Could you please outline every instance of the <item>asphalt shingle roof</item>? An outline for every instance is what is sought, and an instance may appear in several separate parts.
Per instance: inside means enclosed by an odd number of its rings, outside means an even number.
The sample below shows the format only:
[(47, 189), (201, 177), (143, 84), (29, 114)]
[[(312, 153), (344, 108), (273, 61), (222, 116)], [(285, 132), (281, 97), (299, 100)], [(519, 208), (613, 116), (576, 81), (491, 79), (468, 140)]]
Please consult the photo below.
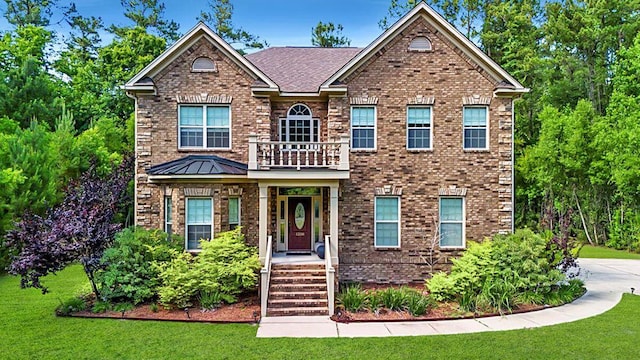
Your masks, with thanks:
[(331, 48), (309, 47), (274, 47), (244, 56), (279, 86), (282, 92), (314, 93), (318, 91), (321, 84), (334, 74), (362, 50), (361, 48)]
[(153, 166), (146, 172), (150, 175), (247, 175), (247, 165), (242, 163), (230, 160), (214, 155), (190, 155), (185, 157), (165, 163)]

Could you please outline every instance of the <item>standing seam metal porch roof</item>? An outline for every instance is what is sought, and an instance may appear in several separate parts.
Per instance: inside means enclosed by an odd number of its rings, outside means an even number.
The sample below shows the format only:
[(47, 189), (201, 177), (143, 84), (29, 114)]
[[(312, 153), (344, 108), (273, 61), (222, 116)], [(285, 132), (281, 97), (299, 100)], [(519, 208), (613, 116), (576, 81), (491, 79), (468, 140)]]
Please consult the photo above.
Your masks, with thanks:
[(213, 155), (190, 155), (179, 159), (153, 166), (147, 170), (147, 174), (152, 175), (247, 175), (247, 165), (245, 164)]

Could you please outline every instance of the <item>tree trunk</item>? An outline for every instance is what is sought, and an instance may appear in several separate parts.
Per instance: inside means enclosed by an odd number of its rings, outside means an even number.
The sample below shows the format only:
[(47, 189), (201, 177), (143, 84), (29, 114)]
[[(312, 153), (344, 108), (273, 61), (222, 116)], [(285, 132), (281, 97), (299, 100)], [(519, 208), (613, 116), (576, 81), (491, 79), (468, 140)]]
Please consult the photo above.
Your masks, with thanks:
[(575, 191), (575, 189), (573, 193), (575, 199), (578, 210), (581, 220), (583, 228), (584, 231), (588, 241), (591, 245), (595, 245), (591, 237), (586, 223), (585, 218), (579, 203), (579, 200)]
[(97, 288), (97, 286), (95, 282), (93, 271), (89, 269), (87, 265), (83, 263), (83, 267), (89, 281), (91, 285), (93, 291), (96, 296), (97, 299), (100, 299), (100, 294)]

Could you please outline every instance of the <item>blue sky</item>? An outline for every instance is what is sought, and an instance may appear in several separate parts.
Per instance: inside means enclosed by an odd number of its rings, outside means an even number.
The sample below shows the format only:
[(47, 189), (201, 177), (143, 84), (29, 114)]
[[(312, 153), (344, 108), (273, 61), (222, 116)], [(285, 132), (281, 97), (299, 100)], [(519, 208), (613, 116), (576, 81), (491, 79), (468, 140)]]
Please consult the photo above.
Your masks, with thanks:
[[(235, 26), (242, 27), (250, 33), (258, 35), (272, 46), (310, 46), (311, 30), (319, 21), (326, 22), (330, 21), (344, 26), (343, 34), (352, 40), (351, 46), (365, 47), (381, 33), (377, 23), (387, 12), (391, 0), (231, 0), (234, 6), (233, 21)], [(182, 35), (196, 24), (196, 18), (207, 5), (207, 0), (165, 0), (166, 9), (165, 17), (176, 21), (180, 26)], [(84, 16), (101, 16), (106, 24), (127, 24), (123, 15), (119, 0), (76, 0), (77, 10)], [(4, 17), (0, 21), (0, 32), (10, 28)], [(61, 25), (52, 25), (52, 31), (67, 32)], [(54, 15), (52, 22), (60, 20), (60, 15)], [(3, 13), (6, 7), (3, 1), (0, 7)], [(65, 4), (66, 0), (60, 0), (59, 4)]]

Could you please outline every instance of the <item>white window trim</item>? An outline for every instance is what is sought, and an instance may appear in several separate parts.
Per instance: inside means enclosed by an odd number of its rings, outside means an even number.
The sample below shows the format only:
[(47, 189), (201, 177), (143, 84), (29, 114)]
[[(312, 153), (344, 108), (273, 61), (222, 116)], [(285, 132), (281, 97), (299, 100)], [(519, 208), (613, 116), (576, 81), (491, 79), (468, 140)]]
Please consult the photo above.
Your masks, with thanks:
[[(231, 150), (233, 141), (232, 126), (232, 108), (230, 104), (179, 104), (178, 109), (178, 122), (177, 126), (178, 146), (179, 150), (196, 150), (194, 149), (203, 150)], [(228, 128), (229, 132), (229, 147), (207, 147), (207, 129), (217, 129), (226, 128), (228, 127), (213, 126), (207, 126), (207, 107), (227, 107), (229, 110), (229, 123)], [(181, 123), (181, 113), (180, 109), (182, 106), (195, 107), (202, 107), (203, 112), (202, 126), (188, 126), (190, 125), (182, 126)], [(202, 129), (203, 133), (203, 144), (201, 147), (187, 146), (182, 146), (181, 141), (181, 129), (185, 128)]]
[[(173, 223), (172, 219), (173, 215), (173, 208), (172, 197), (170, 196), (165, 196), (164, 199), (164, 231), (171, 235), (167, 230), (169, 224), (172, 228), (172, 232), (173, 230)], [(169, 203), (171, 206), (172, 212), (171, 216), (168, 216), (168, 207)]]
[[(393, 249), (400, 248), (401, 246), (401, 198), (398, 196), (375, 196), (374, 199), (374, 247), (377, 249)], [(398, 243), (396, 246), (382, 245), (377, 245), (377, 222), (384, 223), (398, 223)], [(398, 220), (390, 221), (392, 220), (377, 220), (377, 198), (394, 198), (398, 199)]]
[[(190, 252), (199, 252), (203, 249), (189, 249), (188, 246), (189, 241), (188, 236), (188, 227), (191, 225), (207, 225), (211, 226), (211, 241), (215, 237), (214, 230), (214, 220), (215, 216), (214, 211), (214, 199), (211, 197), (186, 197), (185, 200), (185, 251)], [(188, 223), (188, 209), (189, 199), (211, 199), (211, 223)]]
[[(350, 128), (350, 147), (351, 151), (356, 152), (366, 152), (377, 151), (377, 106), (373, 105), (352, 105), (350, 108), (350, 116), (349, 120)], [(353, 108), (373, 108), (374, 114), (374, 123), (373, 127), (374, 133), (374, 144), (373, 148), (353, 148), (353, 142), (354, 139), (353, 134), (353, 122), (352, 118), (353, 114)], [(368, 129), (370, 127), (365, 127), (364, 129)], [(362, 129), (362, 127), (358, 129)]]
[[(406, 109), (406, 149), (409, 151), (429, 151), (433, 150), (433, 140), (434, 134), (433, 127), (434, 129), (433, 122), (433, 106), (429, 105), (409, 105)], [(429, 143), (430, 147), (426, 148), (409, 148), (409, 129), (410, 131), (409, 122), (409, 108), (430, 108), (430, 113), (429, 126), (430, 134)]]
[[(450, 196), (440, 196), (438, 203), (438, 230), (439, 234), (438, 239), (438, 244), (441, 249), (466, 249), (466, 197)], [(442, 223), (448, 223), (455, 224), (462, 223), (462, 242), (461, 246), (442, 246), (441, 243), (442, 238), (441, 227)], [(441, 218), (441, 203), (442, 199), (462, 199), (462, 221), (443, 221)]]
[[(485, 105), (464, 105), (462, 109), (462, 146), (464, 151), (471, 151), (469, 152), (478, 151), (489, 151), (490, 135), (490, 129), (489, 106)], [(465, 148), (465, 129), (464, 120), (464, 108), (484, 108), (486, 111), (485, 123), (486, 131), (486, 139), (484, 148)]]
[[(232, 196), (228, 198), (230, 199), (237, 199), (238, 201), (238, 221), (236, 226), (241, 226), (242, 221), (241, 220), (241, 213), (242, 215), (241, 207), (242, 201), (240, 196)], [(232, 224), (230, 220), (229, 213), (229, 209), (230, 207), (228, 202), (227, 216), (228, 214), (228, 224), (229, 228), (230, 228)]]

